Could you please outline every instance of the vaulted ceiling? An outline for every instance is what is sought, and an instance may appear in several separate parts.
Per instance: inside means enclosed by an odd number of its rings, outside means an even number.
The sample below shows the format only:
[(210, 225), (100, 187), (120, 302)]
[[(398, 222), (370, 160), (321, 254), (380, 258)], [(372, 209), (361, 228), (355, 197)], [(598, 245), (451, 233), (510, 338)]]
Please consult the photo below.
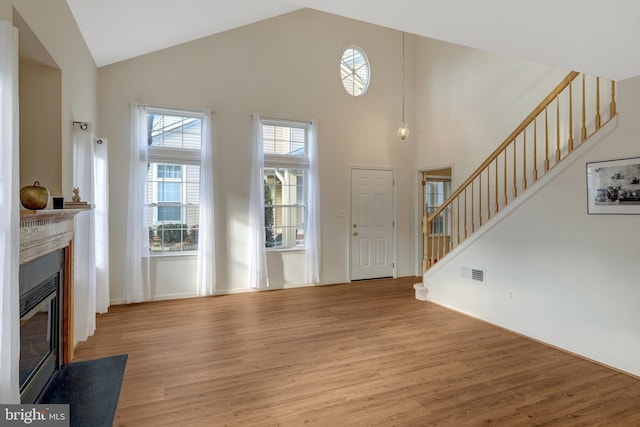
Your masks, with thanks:
[(620, 81), (640, 74), (640, 3), (636, 0), (468, 0), (193, 0), (66, 0), (70, 7), (97, 65), (102, 66), (276, 16), (306, 7), (423, 36), (446, 41), (560, 68), (580, 71)]

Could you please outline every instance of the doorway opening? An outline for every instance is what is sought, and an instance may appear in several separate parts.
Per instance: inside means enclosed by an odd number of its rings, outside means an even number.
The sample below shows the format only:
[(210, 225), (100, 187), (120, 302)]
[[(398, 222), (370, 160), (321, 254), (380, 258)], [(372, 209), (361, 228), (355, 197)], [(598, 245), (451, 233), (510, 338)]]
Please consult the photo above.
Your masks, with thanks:
[[(422, 224), (424, 220), (425, 214), (432, 215), (451, 194), (452, 176), (452, 167), (446, 167), (444, 168), (432, 169), (420, 171), (420, 202), (419, 223)], [(426, 246), (435, 244), (442, 245), (450, 245), (450, 224), (445, 222), (445, 212), (442, 212), (435, 220), (432, 224), (431, 228), (426, 235), (421, 231), (419, 257), (419, 264), (422, 265), (423, 274), (428, 266), (424, 266), (422, 262)]]

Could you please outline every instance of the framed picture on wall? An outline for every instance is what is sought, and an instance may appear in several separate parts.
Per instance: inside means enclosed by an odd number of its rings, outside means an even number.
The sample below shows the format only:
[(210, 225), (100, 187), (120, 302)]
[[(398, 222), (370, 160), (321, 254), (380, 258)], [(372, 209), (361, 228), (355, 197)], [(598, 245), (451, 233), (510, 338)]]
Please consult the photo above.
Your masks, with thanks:
[(590, 214), (640, 214), (640, 157), (623, 159), (586, 163), (588, 212)]

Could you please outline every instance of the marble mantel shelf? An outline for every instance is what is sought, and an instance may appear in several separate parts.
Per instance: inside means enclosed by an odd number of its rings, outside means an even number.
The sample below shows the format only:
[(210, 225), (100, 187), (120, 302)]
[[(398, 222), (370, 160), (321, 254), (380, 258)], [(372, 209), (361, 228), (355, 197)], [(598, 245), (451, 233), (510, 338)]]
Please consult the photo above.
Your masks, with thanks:
[(73, 219), (75, 215), (88, 209), (48, 209), (50, 210), (28, 211), (20, 211), (20, 264), (28, 262), (57, 249), (66, 248), (73, 238), (73, 232), (74, 224)]

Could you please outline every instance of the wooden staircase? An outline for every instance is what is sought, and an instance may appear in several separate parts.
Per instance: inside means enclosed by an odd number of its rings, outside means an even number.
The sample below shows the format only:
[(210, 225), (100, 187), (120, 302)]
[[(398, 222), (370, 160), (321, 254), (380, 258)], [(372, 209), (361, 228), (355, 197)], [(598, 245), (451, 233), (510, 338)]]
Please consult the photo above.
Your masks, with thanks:
[[(424, 245), (423, 273), (440, 260), (498, 214), (504, 208), (573, 152), (577, 147), (583, 144), (603, 126), (616, 115), (615, 82), (571, 71), (505, 140), (431, 215), (425, 214), (423, 221)], [(602, 120), (603, 112), (607, 120)]]

